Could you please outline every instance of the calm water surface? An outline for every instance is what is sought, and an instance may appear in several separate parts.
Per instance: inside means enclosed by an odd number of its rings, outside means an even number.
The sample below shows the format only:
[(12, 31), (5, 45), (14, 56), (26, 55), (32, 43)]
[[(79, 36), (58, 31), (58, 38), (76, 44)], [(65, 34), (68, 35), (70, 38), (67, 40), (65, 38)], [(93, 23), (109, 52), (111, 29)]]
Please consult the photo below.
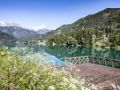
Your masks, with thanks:
[(82, 46), (75, 48), (68, 48), (64, 46), (60, 46), (50, 47), (36, 46), (32, 46), (32, 47), (34, 50), (34, 52), (39, 52), (37, 51), (44, 52), (45, 52), (54, 56), (62, 60), (64, 60), (64, 57), (80, 56), (89, 56), (87, 55), (92, 56), (107, 58), (117, 59), (120, 60), (120, 50), (110, 49), (95, 48), (88, 47), (84, 46)]

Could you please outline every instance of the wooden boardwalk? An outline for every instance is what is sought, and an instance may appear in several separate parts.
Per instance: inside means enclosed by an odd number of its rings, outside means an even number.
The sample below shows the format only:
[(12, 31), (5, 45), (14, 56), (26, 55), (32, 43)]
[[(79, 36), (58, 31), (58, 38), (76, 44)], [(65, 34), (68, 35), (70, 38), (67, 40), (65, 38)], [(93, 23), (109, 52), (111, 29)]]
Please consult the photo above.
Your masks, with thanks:
[[(80, 64), (75, 66), (74, 71), (75, 72), (77, 72), (77, 75), (81, 77), (79, 78), (83, 78), (87, 81), (91, 83), (95, 84), (95, 85), (98, 89), (99, 90), (120, 90), (120, 69), (112, 68), (113, 67), (108, 67), (100, 65), (88, 63), (83, 63), (85, 64)], [(113, 89), (112, 85), (114, 84), (115, 85), (119, 85), (116, 87), (118, 87), (117, 89)]]
[[(95, 85), (97, 88), (97, 90), (120, 90), (120, 68), (119, 70), (117, 66), (117, 68), (112, 68), (115, 67), (116, 63), (115, 65), (116, 61), (119, 62), (118, 60), (110, 60), (110, 62), (106, 59), (103, 60), (103, 62), (101, 58), (94, 59), (91, 61), (90, 62), (91, 58), (90, 56), (90, 60), (88, 57), (79, 57), (79, 60), (78, 57), (73, 57), (75, 58), (70, 58), (70, 62), (75, 63), (75, 65), (74, 69), (72, 73), (75, 74), (73, 73), (77, 73), (77, 74), (80, 78), (84, 78), (87, 81), (91, 83), (95, 84)], [(75, 61), (75, 60), (78, 60), (76, 64)], [(68, 58), (66, 58), (66, 59), (68, 63)], [(108, 62), (108, 67), (107, 64), (107, 60)], [(74, 60), (74, 61), (71, 60), (75, 59)], [(94, 60), (99, 60), (97, 61)], [(109, 65), (110, 63), (110, 67)], [(81, 62), (78, 62), (79, 61)], [(99, 65), (100, 64), (102, 65)]]

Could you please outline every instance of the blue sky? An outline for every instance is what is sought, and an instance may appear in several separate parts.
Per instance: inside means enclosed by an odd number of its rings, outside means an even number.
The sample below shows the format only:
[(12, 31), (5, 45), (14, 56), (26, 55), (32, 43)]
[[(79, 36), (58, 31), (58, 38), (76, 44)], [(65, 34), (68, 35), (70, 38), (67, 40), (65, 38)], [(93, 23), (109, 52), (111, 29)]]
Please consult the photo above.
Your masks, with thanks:
[(56, 28), (64, 24), (67, 24), (72, 23), (80, 18), (85, 16), (89, 14), (93, 14), (106, 8), (120, 8), (120, 0), (0, 0), (0, 19), (9, 22), (13, 22), (21, 25), (32, 26), (32, 25), (37, 27), (38, 26), (42, 27), (47, 26), (47, 28)]

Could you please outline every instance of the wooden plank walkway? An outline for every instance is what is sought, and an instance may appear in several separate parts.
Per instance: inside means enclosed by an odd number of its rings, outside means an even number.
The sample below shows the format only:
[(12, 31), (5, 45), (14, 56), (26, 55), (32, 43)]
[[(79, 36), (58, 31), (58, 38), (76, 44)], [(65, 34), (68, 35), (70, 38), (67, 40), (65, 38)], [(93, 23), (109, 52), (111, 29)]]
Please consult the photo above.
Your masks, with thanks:
[[(109, 67), (101, 65), (94, 64), (90, 63), (86, 63), (82, 64), (79, 64), (75, 65), (73, 74), (75, 72), (77, 72), (77, 75), (89, 82), (95, 84), (95, 85), (98, 89), (96, 90), (120, 90), (120, 69)], [(116, 85), (117, 87), (116, 89), (112, 87), (114, 87), (114, 86), (112, 85)]]
[(88, 82), (94, 84), (97, 88), (97, 90), (120, 90), (120, 60), (111, 59), (105, 58), (92, 57), (88, 56), (81, 56), (79, 57), (65, 57), (65, 62), (69, 63), (74, 65), (74, 68), (71, 73), (73, 74), (73, 75), (77, 73), (77, 75), (79, 78), (83, 78)]

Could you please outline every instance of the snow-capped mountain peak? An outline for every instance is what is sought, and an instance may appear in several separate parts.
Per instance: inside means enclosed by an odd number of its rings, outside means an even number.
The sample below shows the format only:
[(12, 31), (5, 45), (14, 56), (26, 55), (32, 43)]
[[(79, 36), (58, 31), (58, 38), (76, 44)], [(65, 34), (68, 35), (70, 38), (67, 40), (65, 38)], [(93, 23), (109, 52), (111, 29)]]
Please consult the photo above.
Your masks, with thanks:
[(20, 24), (6, 22), (2, 20), (0, 20), (0, 27), (19, 27), (23, 29), (31, 30), (37, 32), (39, 34), (45, 34), (50, 31), (51, 31), (49, 28), (48, 30), (44, 24), (40, 24), (30, 25), (21, 25), (23, 26), (19, 25)]
[(1, 20), (0, 21), (0, 26), (6, 26), (7, 24), (7, 23)]
[(9, 23), (2, 20), (0, 20), (0, 26), (6, 27), (9, 26), (13, 26), (20, 27), (20, 25), (13, 23)]
[(42, 24), (38, 25), (37, 24), (35, 25), (26, 25), (22, 26), (22, 27), (27, 29), (36, 31), (46, 28), (46, 26)]
[(9, 23), (2, 20), (0, 20), (0, 26), (3, 27), (11, 27), (9, 26), (15, 27), (19, 27), (30, 30), (37, 31), (41, 29), (47, 28), (46, 27), (46, 26), (42, 24), (38, 25), (22, 25), (22, 26), (18, 24), (14, 23)]

